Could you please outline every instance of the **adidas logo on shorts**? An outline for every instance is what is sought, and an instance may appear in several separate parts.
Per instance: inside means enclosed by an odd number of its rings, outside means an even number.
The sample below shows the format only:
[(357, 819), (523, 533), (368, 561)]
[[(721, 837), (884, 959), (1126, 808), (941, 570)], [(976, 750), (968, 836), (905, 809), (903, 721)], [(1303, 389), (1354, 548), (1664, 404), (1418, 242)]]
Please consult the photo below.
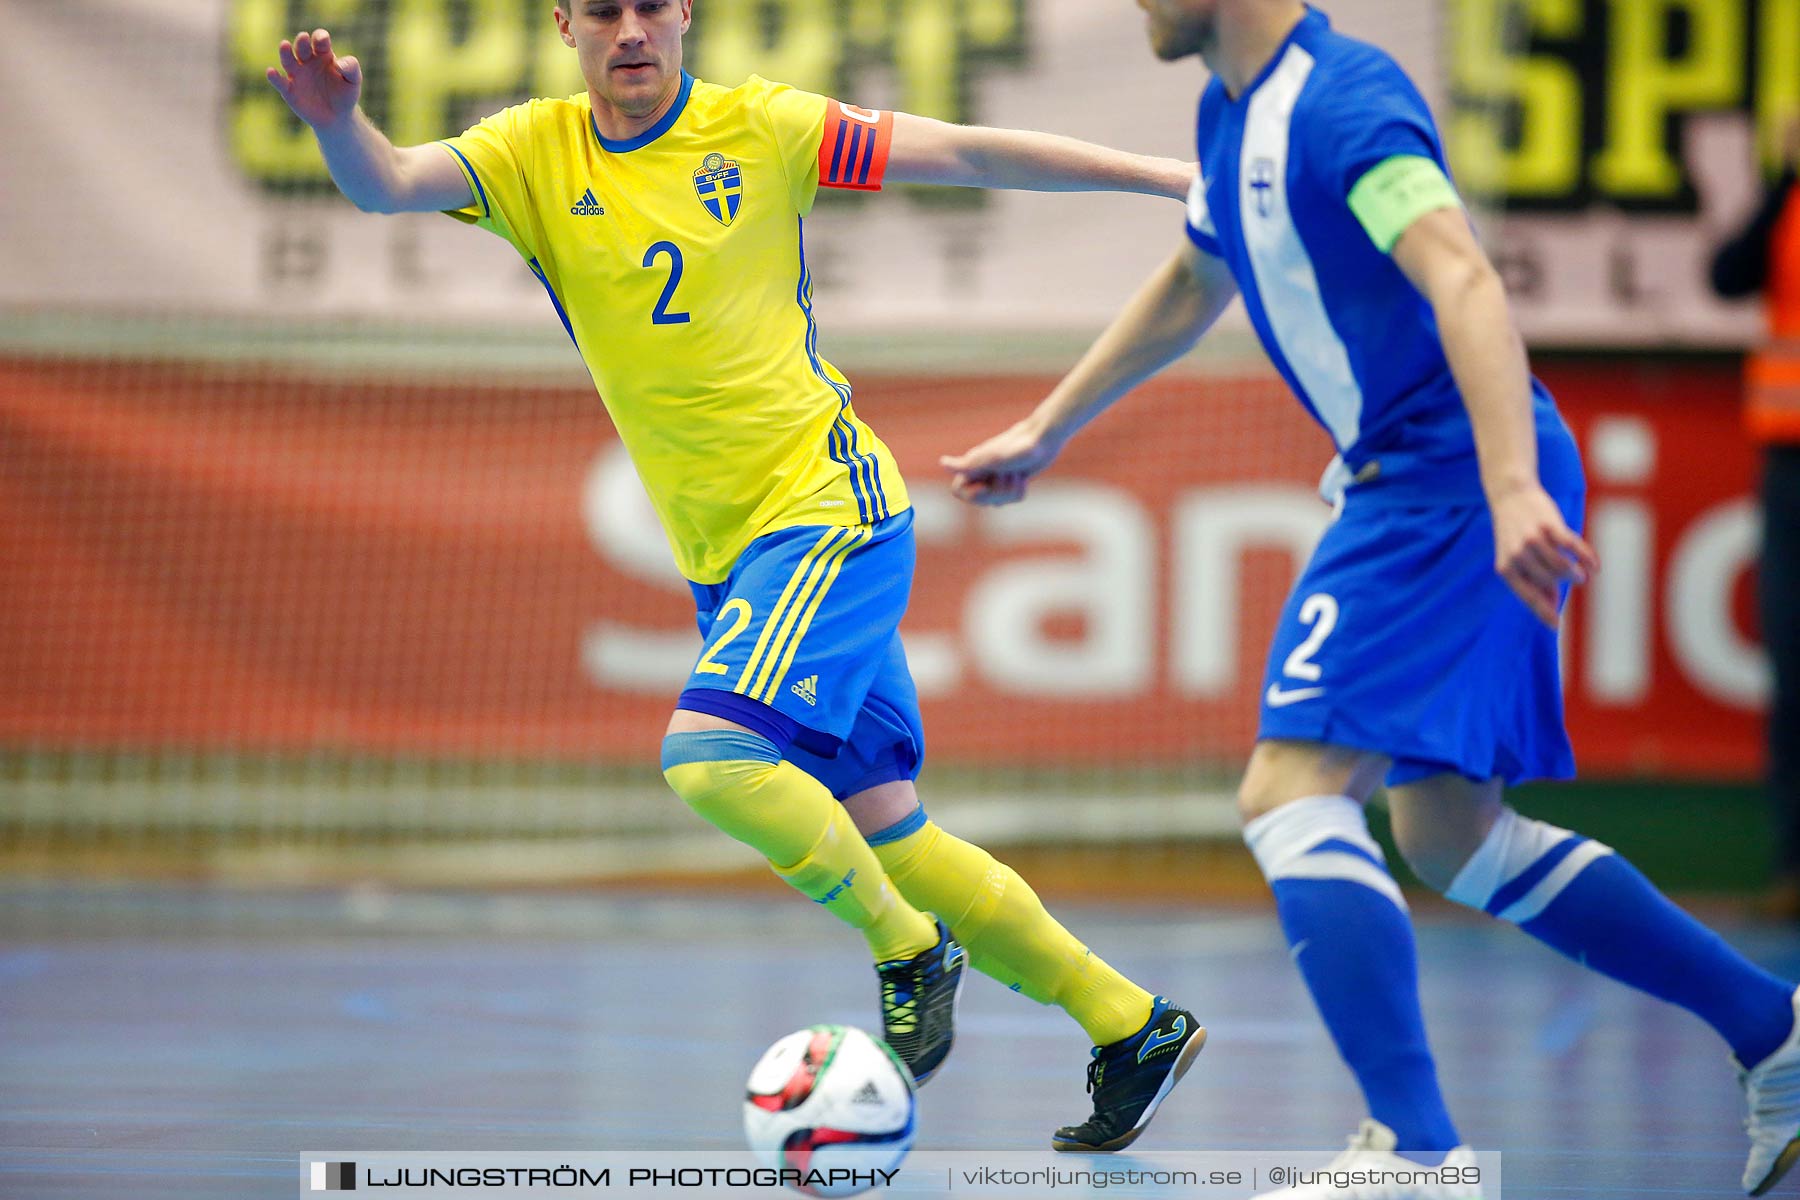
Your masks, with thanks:
[(802, 699), (810, 706), (816, 706), (818, 698), (818, 675), (813, 675), (799, 681), (790, 689), (792, 693)]

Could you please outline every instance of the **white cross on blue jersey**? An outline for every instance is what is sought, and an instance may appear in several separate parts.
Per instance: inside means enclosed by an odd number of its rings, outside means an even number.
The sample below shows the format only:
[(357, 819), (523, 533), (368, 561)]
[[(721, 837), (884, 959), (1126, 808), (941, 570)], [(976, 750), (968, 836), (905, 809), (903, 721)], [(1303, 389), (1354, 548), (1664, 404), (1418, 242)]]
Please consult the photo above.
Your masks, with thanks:
[[(1387, 254), (1375, 245), (1349, 206), (1349, 194), (1367, 172), (1397, 155), (1429, 158), (1448, 174), (1442, 144), (1426, 104), (1399, 66), (1380, 49), (1336, 33), (1323, 13), (1311, 9), (1257, 78), (1234, 100), (1216, 77), (1201, 97), (1198, 119), (1199, 176), (1188, 201), (1188, 235), (1204, 250), (1225, 259), (1243, 295), (1253, 325), (1279, 372), (1331, 438), (1350, 475), (1379, 481), (1378, 491), (1398, 502), (1417, 502), (1422, 489), (1435, 501), (1480, 502), (1481, 494), (1471, 427), (1446, 359), (1432, 308)], [(1539, 430), (1562, 429), (1552, 400), (1533, 380)], [(1574, 460), (1543, 463), (1544, 476), (1580, 468)]]

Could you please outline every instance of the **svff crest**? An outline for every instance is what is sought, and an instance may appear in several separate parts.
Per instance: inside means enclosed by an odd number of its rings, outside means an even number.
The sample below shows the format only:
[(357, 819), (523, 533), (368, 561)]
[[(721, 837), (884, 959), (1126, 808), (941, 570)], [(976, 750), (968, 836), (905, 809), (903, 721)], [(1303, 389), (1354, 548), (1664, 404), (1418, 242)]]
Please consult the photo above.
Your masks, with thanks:
[(712, 216), (723, 225), (731, 226), (742, 204), (743, 189), (741, 169), (738, 163), (715, 152), (706, 156), (701, 167), (694, 173), (694, 185), (698, 198)]

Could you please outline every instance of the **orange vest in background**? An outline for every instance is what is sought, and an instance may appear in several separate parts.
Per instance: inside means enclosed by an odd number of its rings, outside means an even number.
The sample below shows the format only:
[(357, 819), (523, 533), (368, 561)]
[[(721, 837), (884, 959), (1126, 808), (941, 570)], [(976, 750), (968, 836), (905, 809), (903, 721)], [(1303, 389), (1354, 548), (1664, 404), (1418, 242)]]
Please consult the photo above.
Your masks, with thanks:
[(1800, 185), (1792, 189), (1771, 241), (1768, 279), (1765, 291), (1769, 341), (1750, 359), (1747, 366), (1747, 424), (1752, 435), (1762, 443), (1800, 443)]

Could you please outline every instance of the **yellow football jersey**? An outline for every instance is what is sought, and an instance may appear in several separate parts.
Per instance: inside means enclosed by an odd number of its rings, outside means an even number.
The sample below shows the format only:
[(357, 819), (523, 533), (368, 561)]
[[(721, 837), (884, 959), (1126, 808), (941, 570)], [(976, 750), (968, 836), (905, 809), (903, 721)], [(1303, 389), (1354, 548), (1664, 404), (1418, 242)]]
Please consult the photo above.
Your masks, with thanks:
[(476, 203), (453, 215), (507, 238), (544, 283), (599, 390), (668, 534), (679, 569), (696, 583), (721, 583), (750, 541), (791, 525), (868, 525), (909, 506), (904, 485), (889, 450), (855, 414), (846, 378), (818, 355), (802, 225), (821, 185), (873, 190), (880, 186), (892, 114), (870, 113), (755, 77), (733, 90), (683, 76), (676, 103), (657, 125), (625, 143), (600, 138), (587, 95), (533, 101), (504, 110), (445, 143), (467, 175)]

